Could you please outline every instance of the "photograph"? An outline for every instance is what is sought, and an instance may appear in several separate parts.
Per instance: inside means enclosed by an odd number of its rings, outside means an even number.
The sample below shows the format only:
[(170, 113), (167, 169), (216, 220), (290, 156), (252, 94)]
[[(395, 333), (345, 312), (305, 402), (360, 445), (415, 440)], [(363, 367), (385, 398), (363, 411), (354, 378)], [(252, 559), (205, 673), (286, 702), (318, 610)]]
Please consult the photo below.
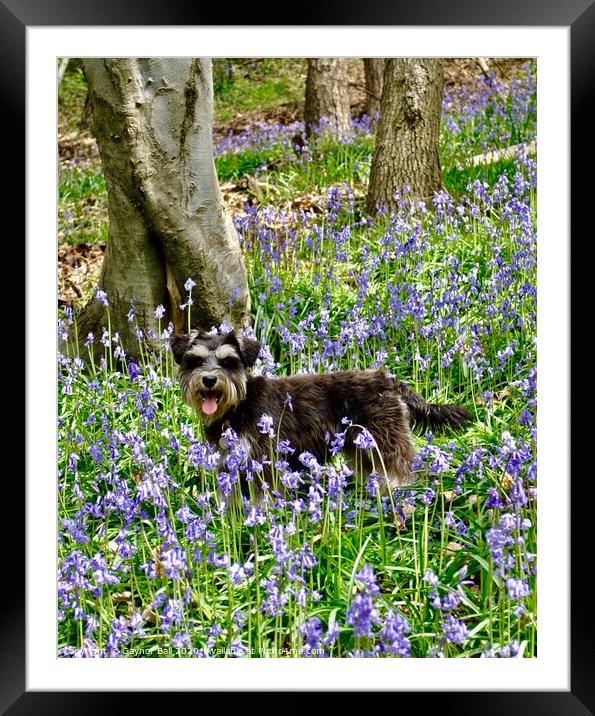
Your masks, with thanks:
[[(589, 401), (577, 369), (585, 366), (585, 290), (590, 284), (584, 216), (590, 207), (590, 137), (595, 2), (487, 6), (371, 3), (365, 7), (315, 8), (295, 25), (255, 24), (254, 8), (235, 11), (179, 3), (82, 3), (0, 0), (0, 91), (5, 109), (6, 208), (25, 219), (25, 480), (5, 480), (5, 502), (15, 512), (24, 501), (23, 535), (7, 541), (5, 573), (10, 580), (0, 618), (4, 640), (0, 713), (101, 713), (147, 691), (153, 711), (160, 693), (195, 692), (206, 709), (251, 692), (294, 693), (289, 708), (309, 692), (394, 692), (398, 700), (458, 714), (594, 714), (592, 617), (586, 584), (592, 488), (581, 463), (589, 422), (577, 413)], [(22, 246), (7, 233), (6, 250)], [(21, 265), (6, 252), (5, 266)]]
[(57, 57), (57, 423), (57, 658), (330, 658), (538, 659), (537, 547), (543, 525), (537, 523), (537, 243), (538, 65), (536, 56), (129, 57)]

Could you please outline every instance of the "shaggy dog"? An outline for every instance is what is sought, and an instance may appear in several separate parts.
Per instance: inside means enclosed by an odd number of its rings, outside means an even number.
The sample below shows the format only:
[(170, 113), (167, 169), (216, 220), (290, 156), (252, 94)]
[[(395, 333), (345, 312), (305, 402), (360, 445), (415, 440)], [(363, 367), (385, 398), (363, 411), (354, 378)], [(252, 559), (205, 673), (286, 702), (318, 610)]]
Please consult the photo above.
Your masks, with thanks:
[[(169, 343), (179, 368), (179, 381), (184, 398), (202, 420), (207, 440), (219, 444), (223, 430), (231, 427), (248, 448), (250, 457), (259, 461), (270, 455), (270, 436), (257, 425), (264, 414), (271, 417), (275, 438), (288, 441), (295, 451), (285, 456), (292, 470), (303, 469), (297, 457), (304, 452), (310, 453), (322, 464), (329, 455), (329, 438), (345, 431), (346, 419), (359, 429), (348, 430), (343, 452), (350, 466), (366, 478), (374, 469), (385, 479), (385, 487), (391, 488), (410, 482), (414, 450), (411, 433), (412, 424), (436, 431), (462, 426), (471, 420), (471, 414), (463, 406), (430, 404), (401, 381), (381, 370), (347, 371), (325, 374), (304, 374), (275, 378), (251, 375), (249, 371), (258, 357), (260, 345), (257, 341), (234, 333), (214, 335), (201, 331), (194, 331), (188, 334), (174, 336)], [(354, 441), (365, 427), (373, 439), (357, 446)]]

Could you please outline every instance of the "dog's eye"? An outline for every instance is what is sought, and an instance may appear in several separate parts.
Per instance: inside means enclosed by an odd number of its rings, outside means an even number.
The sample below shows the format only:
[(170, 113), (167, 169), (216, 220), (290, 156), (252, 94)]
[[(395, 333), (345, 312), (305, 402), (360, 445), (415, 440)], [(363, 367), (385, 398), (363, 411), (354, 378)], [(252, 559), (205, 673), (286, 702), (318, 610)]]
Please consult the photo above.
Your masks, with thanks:
[(190, 356), (185, 359), (187, 368), (192, 369), (197, 368), (202, 366), (204, 362), (204, 358), (197, 356)]
[(225, 368), (226, 369), (232, 369), (236, 367), (237, 367), (238, 363), (237, 359), (230, 357), (229, 357), (222, 359), (220, 362), (221, 367)]

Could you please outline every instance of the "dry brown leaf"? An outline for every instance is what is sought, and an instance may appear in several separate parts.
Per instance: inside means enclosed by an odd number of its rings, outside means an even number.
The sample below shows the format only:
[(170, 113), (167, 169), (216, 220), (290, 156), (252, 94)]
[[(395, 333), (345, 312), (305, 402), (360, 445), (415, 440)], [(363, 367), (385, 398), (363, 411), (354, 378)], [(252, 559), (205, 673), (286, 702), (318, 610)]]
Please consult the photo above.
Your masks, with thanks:
[(156, 624), (156, 614), (150, 608), (146, 608), (142, 611), (141, 615), (142, 619), (148, 623), (153, 625)]
[(511, 486), (513, 481), (512, 477), (506, 472), (504, 472), (502, 476), (500, 478), (500, 483), (504, 489), (508, 490)]
[(112, 602), (115, 604), (119, 604), (124, 603), (131, 604), (132, 596), (130, 591), (122, 591), (124, 592), (113, 593), (111, 596)]

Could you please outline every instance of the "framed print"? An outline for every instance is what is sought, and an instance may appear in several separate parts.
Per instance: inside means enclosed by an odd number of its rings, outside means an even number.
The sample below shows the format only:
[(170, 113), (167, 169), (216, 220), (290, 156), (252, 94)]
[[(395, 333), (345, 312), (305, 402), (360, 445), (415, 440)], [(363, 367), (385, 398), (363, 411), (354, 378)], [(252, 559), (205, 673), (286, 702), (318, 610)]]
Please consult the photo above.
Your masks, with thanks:
[[(407, 9), (383, 7), (381, 3), (361, 10), (343, 6), (336, 17), (329, 6), (308, 12), (308, 22), (287, 26), (249, 25), (220, 25), (218, 12), (202, 9), (196, 16), (176, 3), (159, 6), (157, 3), (143, 4), (142, 9), (130, 4), (125, 9), (110, 3), (85, 7), (70, 3), (27, 3), (24, 8), (15, 1), (4, 1), (0, 4), (3, 59), (1, 83), (9, 122), (7, 148), (16, 148), (16, 136), (26, 138), (26, 539), (15, 541), (26, 544), (23, 560), (13, 544), (9, 548), (7, 573), (10, 574), (10, 589), (5, 592), (7, 603), (2, 615), (6, 646), (3, 651), (3, 686), (0, 699), (8, 713), (26, 713), (59, 708), (60, 711), (106, 705), (109, 695), (103, 691), (200, 690), (209, 691), (349, 691), (393, 690), (423, 693), (423, 698), (441, 707), (460, 711), (462, 701), (469, 711), (498, 712), (585, 713), (593, 710), (590, 664), (592, 664), (591, 622), (587, 599), (582, 599), (583, 576), (587, 559), (583, 545), (588, 544), (584, 526), (588, 523), (590, 480), (581, 477), (577, 448), (585, 444), (585, 424), (575, 416), (572, 426), (576, 431), (571, 443), (570, 367), (575, 367), (573, 407), (580, 406), (576, 362), (585, 352), (576, 349), (570, 357), (570, 331), (576, 337), (586, 332), (579, 313), (584, 304), (578, 294), (586, 279), (587, 262), (579, 259), (581, 233), (577, 227), (586, 205), (589, 184), (583, 177), (589, 153), (586, 150), (588, 99), (592, 98), (593, 54), (591, 48), (595, 30), (595, 11), (586, 1), (561, 8), (535, 3), (533, 7), (520, 7), (512, 3), (489, 8), (470, 8), (459, 3), (449, 7), (447, 17), (441, 16), (439, 6)], [(208, 522), (219, 520), (222, 525), (226, 509), (232, 514), (235, 508), (217, 499), (217, 489), (223, 482), (213, 483), (207, 494), (212, 501), (204, 513), (205, 524), (194, 518), (200, 513), (190, 513), (182, 502), (163, 502), (163, 522), (152, 515), (159, 503), (152, 494), (150, 507), (138, 507), (138, 521), (118, 523), (101, 531), (100, 520), (95, 524), (89, 517), (90, 533), (78, 536), (76, 520), (69, 520), (74, 511), (48, 515), (48, 505), (56, 506), (56, 444), (63, 423), (56, 429), (55, 397), (57, 387), (55, 372), (57, 309), (51, 303), (55, 298), (57, 96), (54, 80), (57, 58), (149, 58), (139, 71), (149, 84), (161, 68), (156, 58), (178, 57), (251, 58), (252, 53), (260, 57), (534, 57), (537, 82), (537, 389), (540, 402), (537, 410), (537, 472), (543, 471), (539, 486), (537, 546), (540, 585), (538, 607), (534, 609), (539, 627), (536, 631), (537, 646), (523, 629), (530, 617), (521, 618), (526, 607), (519, 604), (493, 631), (501, 633), (515, 619), (519, 619), (516, 633), (511, 627), (502, 643), (469, 646), (468, 651), (458, 647), (469, 637), (487, 628), (485, 624), (495, 618), (486, 612), (482, 617), (464, 611), (466, 603), (472, 604), (477, 590), (488, 589), (482, 581), (464, 583), (472, 566), (467, 561), (452, 556), (460, 549), (459, 541), (450, 535), (439, 560), (452, 565), (450, 579), (458, 575), (459, 592), (433, 582), (432, 554), (411, 544), (411, 563), (419, 573), (410, 590), (391, 586), (393, 582), (378, 576), (373, 556), (383, 555), (387, 575), (396, 574), (400, 568), (388, 554), (410, 554), (400, 541), (408, 535), (400, 532), (396, 520), (378, 533), (368, 530), (369, 515), (390, 512), (390, 499), (372, 486), (361, 500), (377, 494), (378, 502), (367, 505), (367, 518), (356, 516), (354, 525), (347, 525), (360, 535), (354, 539), (350, 566), (332, 560), (333, 550), (347, 554), (345, 545), (339, 546), (339, 532), (333, 532), (335, 515), (331, 510), (321, 512), (319, 527), (316, 522), (314, 499), (296, 492), (293, 528), (307, 525), (309, 543), (299, 552), (302, 570), (295, 578), (287, 564), (297, 557), (279, 553), (279, 564), (269, 574), (268, 558), (257, 550), (253, 557), (247, 557), (242, 539), (223, 530), (219, 533), (227, 548), (224, 554), (208, 548), (209, 538), (202, 547), (194, 546), (196, 572), (188, 578), (187, 593), (148, 586), (154, 572), (183, 574), (176, 565), (179, 555), (165, 537), (174, 521), (187, 536), (191, 525), (208, 531)], [(219, 415), (220, 404), (226, 404), (242, 382), (246, 366), (253, 367), (265, 381), (268, 361), (282, 360), (266, 343), (265, 350), (255, 341), (273, 335), (272, 323), (263, 322), (267, 304), (292, 311), (304, 320), (274, 327), (288, 345), (298, 344), (301, 332), (322, 330), (320, 324), (309, 326), (298, 301), (280, 292), (275, 296), (273, 286), (281, 285), (271, 278), (273, 270), (266, 262), (270, 252), (272, 267), (280, 251), (288, 251), (285, 244), (281, 249), (275, 238), (263, 254), (252, 248), (251, 237), (270, 229), (271, 224), (260, 224), (255, 202), (249, 201), (248, 218), (235, 226), (245, 244), (255, 251), (255, 269), (250, 269), (250, 280), (263, 287), (260, 293), (252, 290), (252, 316), (258, 324), (258, 334), (245, 333), (232, 345), (226, 337), (220, 346), (212, 335), (199, 341), (195, 334), (187, 333), (192, 311), (200, 310), (192, 300), (194, 283), (190, 271), (177, 283), (181, 311), (177, 319), (172, 317), (172, 328), (167, 337), (173, 352), (162, 360), (173, 371), (174, 361), (180, 365), (182, 387), (188, 350), (202, 362), (219, 361), (212, 370), (227, 374), (234, 369), (243, 373), (241, 379), (231, 378), (229, 384), (216, 383), (219, 392), (201, 383), (201, 398), (185, 395), (190, 410), (174, 407), (165, 393), (114, 393), (123, 406), (128, 399), (131, 409), (138, 412), (142, 435), (144, 410), (160, 410), (165, 414), (159, 425), (161, 439), (169, 441), (172, 460), (179, 449), (196, 461), (192, 469), (203, 471), (210, 459), (207, 454), (199, 456), (197, 442), (191, 436), (185, 422), (181, 433), (188, 442), (173, 448), (177, 434), (172, 435), (172, 424), (186, 420), (192, 425), (192, 409), (204, 422), (205, 416)], [(312, 659), (162, 659), (158, 662), (154, 658), (114, 659), (65, 659), (64, 656), (78, 656), (86, 643), (96, 644), (82, 632), (87, 627), (91, 636), (96, 629), (101, 648), (84, 656), (161, 656), (159, 638), (151, 629), (154, 620), (165, 620), (171, 611), (171, 634), (178, 649), (192, 646), (197, 652), (194, 656), (220, 656), (212, 652), (220, 643), (215, 629), (212, 634), (205, 625), (197, 642), (190, 638), (186, 616), (175, 617), (175, 607), (186, 600), (204, 615), (201, 618), (207, 620), (213, 616), (218, 609), (199, 597), (210, 582), (215, 595), (216, 585), (227, 580), (232, 595), (218, 613), (225, 628), (240, 633), (244, 625), (243, 619), (256, 619), (259, 623), (249, 632), (257, 635), (254, 641), (234, 642), (234, 648), (287, 650), (284, 656), (305, 656), (308, 648), (330, 657), (314, 666)], [(137, 560), (147, 580), (131, 579), (121, 591), (111, 591), (110, 605), (103, 603), (103, 591), (100, 588), (94, 613), (91, 598), (73, 606), (73, 615), (80, 609), (96, 616), (78, 623), (74, 617), (68, 628), (57, 628), (54, 614), (61, 613), (72, 603), (69, 598), (56, 601), (56, 570), (59, 566), (63, 574), (66, 553), (60, 546), (56, 550), (55, 534), (60, 526), (77, 545), (96, 538), (106, 551), (125, 560), (138, 548), (144, 557)], [(118, 427), (116, 439), (94, 446), (81, 441), (81, 450), (75, 450), (84, 422), (75, 415), (86, 410), (80, 402), (73, 401), (68, 413), (73, 429), (67, 464), (58, 477), (59, 485), (74, 479), (73, 503), (80, 498), (93, 516), (92, 494), (111, 494), (109, 476), (100, 477), (106, 484), (77, 483), (77, 460), (83, 476), (86, 461), (98, 465), (106, 460), (107, 451), (130, 451), (130, 456), (142, 448), (136, 442), (133, 446), (126, 427)], [(287, 373), (314, 373), (335, 350), (330, 364), (337, 370), (385, 367), (380, 344), (377, 353), (365, 360), (358, 355), (355, 332), (348, 352), (321, 341), (320, 353), (310, 349), (306, 359), (298, 351), (285, 354)], [(494, 581), (510, 599), (529, 594), (529, 579), (514, 571), (512, 564), (532, 577), (533, 548), (524, 547), (520, 526), (517, 536), (502, 551), (508, 555), (510, 572), (498, 561), (495, 565), (503, 570)], [(256, 179), (245, 179), (222, 161), (215, 158), (225, 199), (283, 195), (283, 187), (272, 187), (258, 176), (263, 162), (270, 162), (269, 157), (255, 156)], [(329, 208), (331, 199), (322, 191), (299, 189), (300, 178), (296, 173), (291, 180), (295, 183), (287, 190), (287, 202), (299, 197), (305, 204), (291, 206), (304, 223), (311, 220), (303, 217), (321, 211), (326, 217), (341, 209)], [(285, 254), (288, 265), (284, 280), (305, 304), (310, 296), (316, 302), (316, 284), (320, 279), (315, 260), (303, 259), (309, 280), (302, 285), (289, 276), (297, 271), (291, 265), (304, 244), (296, 245)], [(329, 299), (330, 314), (346, 310), (346, 316), (360, 301), (371, 301), (368, 285), (351, 265), (345, 270), (345, 285), (353, 284), (351, 293)], [(436, 369), (440, 384), (423, 383), (421, 373), (407, 375), (417, 387), (423, 385), (434, 405), (447, 402), (452, 420), (463, 422), (463, 413), (450, 404), (467, 403), (457, 399), (456, 393), (442, 392), (442, 371), (451, 365), (440, 356)], [(138, 613), (147, 624), (138, 626), (137, 654), (124, 653), (126, 643), (123, 638), (111, 651), (107, 648), (119, 618), (123, 629), (132, 634), (134, 623), (134, 605), (146, 602), (151, 608)], [(421, 461), (447, 454), (462, 471), (464, 459), (457, 457), (456, 436), (448, 444), (439, 440), (433, 448), (431, 440), (422, 446), (417, 437), (411, 438)], [(261, 612), (266, 615), (261, 624), (257, 611), (237, 607), (243, 601), (242, 582), (256, 579), (268, 596)], [(288, 614), (275, 612), (275, 579), (271, 575), (282, 575), (292, 596), (293, 636), (284, 631)], [(367, 260), (365, 271), (394, 271), (397, 276), (406, 264), (405, 254), (399, 259), (389, 251), (376, 263), (372, 252), (363, 254)], [(378, 607), (382, 618), (391, 621), (391, 639), (382, 637), (379, 616), (367, 602), (392, 588), (397, 612)], [(531, 350), (517, 342), (494, 345), (494, 361), (503, 367), (510, 356), (522, 364), (522, 355)], [(505, 461), (497, 464), (504, 482), (500, 492), (509, 494), (516, 477), (510, 463), (523, 448), (512, 443)], [(388, 451), (366, 430), (357, 437), (356, 447), (373, 452), (375, 448), (387, 478)], [(100, 555), (88, 554), (85, 569), (106, 586), (114, 576)], [(417, 372), (424, 370), (424, 362), (433, 360), (431, 352), (422, 350), (427, 345), (418, 335), (410, 352), (400, 346)], [(436, 529), (428, 515), (431, 513), (435, 489), (413, 491), (407, 498), (421, 509), (416, 514), (423, 514), (423, 498), (429, 500), (424, 530)], [(513, 227), (521, 218), (511, 218), (495, 210), (486, 214), (490, 231), (497, 242), (498, 232), (506, 233), (508, 220)], [(149, 184), (141, 184), (142, 201), (149, 202), (156, 227), (169, 210), (159, 197), (154, 202)], [(248, 442), (254, 446), (261, 435), (280, 440), (282, 417), (270, 424), (262, 419)], [(292, 464), (289, 444), (285, 456), (270, 456), (271, 474), (282, 471), (292, 490), (290, 464)], [(301, 140), (296, 140), (308, 125), (285, 123), (292, 128), (287, 137), (286, 150), (298, 155), (304, 151)], [(317, 452), (314, 442), (307, 442), (305, 424), (297, 427), (290, 437), (302, 446), (303, 462)], [(435, 619), (429, 606), (424, 608), (429, 613), (412, 632), (417, 635), (412, 641), (408, 637), (418, 606), (421, 613), (422, 596), (433, 594)], [(505, 420), (497, 408), (492, 415), (485, 406), (494, 398), (489, 390), (474, 404), (481, 405), (481, 425), (485, 428), (488, 420)], [(304, 566), (327, 558), (327, 582), (321, 585)], [(455, 508), (451, 512), (441, 502), (442, 520), (452, 520), (452, 535), (459, 535), (464, 546), (466, 529), (472, 524), (462, 525), (458, 534)], [(391, 656), (473, 657), (473, 658), (404, 659), (396, 664), (393, 659), (352, 658), (386, 654), (386, 649), (396, 651)], [(143, 489), (143, 477), (133, 470), (134, 457), (122, 469), (131, 471), (126, 478), (135, 490)], [(275, 413), (276, 408), (269, 407), (272, 415), (293, 413), (292, 388), (288, 382), (283, 406)], [(516, 656), (516, 649), (531, 651), (532, 658), (508, 659), (494, 664), (479, 656)], [(120, 150), (125, 140), (112, 132), (101, 146), (102, 153), (110, 151), (110, 146)], [(491, 533), (482, 525), (482, 539), (505, 539), (500, 523), (494, 521)], [(167, 112), (175, 112), (170, 81), (156, 95), (158, 103), (167, 94)], [(20, 206), (18, 196), (22, 183), (9, 181), (8, 191), (12, 193), (6, 207)], [(187, 117), (194, 97), (186, 88), (182, 94), (181, 117)], [(223, 450), (230, 450), (230, 442), (237, 438), (227, 417), (220, 430), (232, 430), (226, 434)], [(246, 533), (246, 544), (258, 544), (258, 508), (255, 508), (253, 537)], [(148, 262), (153, 239), (140, 244), (136, 254)], [(335, 619), (342, 620), (344, 650), (335, 643)], [(228, 302), (230, 316), (241, 300), (241, 289), (235, 289)], [(403, 302), (413, 300), (400, 294), (385, 310), (401, 311)], [(510, 284), (510, 293), (536, 290), (528, 283)], [(366, 226), (362, 215), (354, 212), (351, 229), (358, 238), (356, 226)], [(107, 350), (97, 358), (96, 370), (103, 370), (109, 361)], [(177, 279), (172, 277), (177, 267), (170, 261), (168, 271), (168, 292)], [(569, 238), (568, 219), (571, 218), (575, 240), (573, 253), (566, 239)], [(22, 495), (21, 484), (15, 479), (7, 480), (8, 488)], [(125, 365), (132, 382), (136, 379), (133, 356)], [(536, 499), (532, 483), (530, 495), (515, 493), (518, 502)], [(570, 445), (575, 446), (572, 474), (575, 478), (574, 490), (571, 490)], [(187, 488), (200, 509), (204, 493)], [(165, 328), (154, 306), (157, 338)], [(171, 139), (165, 139), (163, 125), (157, 126), (157, 134), (164, 147)], [(417, 411), (418, 398), (409, 398), (408, 414)], [(145, 462), (143, 469), (150, 472), (153, 479), (159, 466)], [(182, 120), (181, 144), (188, 138), (189, 126)], [(180, 389), (174, 381), (168, 385), (182, 404)], [(327, 445), (333, 449), (332, 432), (336, 430), (335, 441), (343, 434), (337, 429), (329, 432)], [(462, 370), (480, 370), (480, 351), (475, 362)], [(421, 271), (413, 290), (419, 291), (426, 279)], [(270, 536), (263, 536), (273, 546), (271, 555), (282, 549)], [(134, 157), (147, 168), (150, 153)], [(504, 405), (509, 397), (500, 385), (498, 399)], [(328, 555), (322, 555), (320, 547), (329, 534)], [(339, 271), (343, 259), (336, 254), (332, 271)], [(337, 206), (350, 200), (347, 195), (335, 197)], [(455, 503), (457, 484), (446, 492)], [(86, 212), (85, 221), (93, 221), (95, 207)], [(353, 423), (359, 426), (361, 412), (353, 413)], [(402, 287), (394, 287), (389, 276), (386, 283), (397, 294)], [(95, 117), (95, 132), (101, 133), (101, 121)], [(89, 413), (88, 421), (102, 420), (99, 409), (95, 418)], [(481, 457), (489, 459), (496, 475), (494, 455)], [(128, 118), (134, 113), (134, 101), (127, 108)], [(528, 140), (523, 134), (514, 143), (520, 145)], [(81, 587), (74, 581), (67, 587), (75, 591)], [(206, 70), (192, 62), (201, 77)], [(93, 77), (91, 64), (86, 67), (87, 78)], [(572, 138), (572, 161), (566, 137)], [(189, 252), (184, 259), (188, 267), (193, 262)], [(107, 107), (109, 91), (100, 96)], [(325, 588), (334, 586), (327, 602)], [(440, 469), (432, 473), (438, 486)], [(160, 485), (164, 492), (178, 485)], [(370, 551), (370, 540), (378, 540), (377, 546)], [(113, 332), (103, 345), (114, 343)], [(357, 400), (360, 406), (368, 400), (363, 395)], [(376, 474), (375, 461), (367, 473)], [(96, 294), (96, 303), (102, 303), (101, 292)], [(390, 362), (386, 366), (391, 372), (397, 365)], [(212, 379), (200, 372), (200, 381)], [(343, 605), (339, 595), (347, 595), (347, 602)], [(457, 601), (453, 608), (446, 603), (449, 599)], [(529, 320), (524, 313), (514, 320)], [(161, 452), (168, 449), (165, 443), (159, 443)], [(168, 630), (163, 643), (171, 643)], [(477, 155), (485, 158), (485, 152), (478, 148)], [(291, 531), (284, 538), (291, 545)], [(19, 158), (8, 166), (20, 166)], [(517, 184), (530, 179), (516, 177)], [(407, 524), (407, 510), (404, 511), (403, 524)], [(316, 234), (315, 223), (307, 228)], [(477, 504), (463, 491), (470, 504)], [(200, 325), (218, 325), (214, 320)], [(251, 519), (246, 514), (243, 529)], [(332, 172), (335, 168), (329, 164), (325, 171)], [(214, 78), (224, 84), (225, 76)], [(117, 405), (112, 405), (112, 414), (116, 415)], [(535, 174), (535, 162), (528, 167)], [(202, 545), (188, 538), (188, 544)], [(171, 299), (172, 316), (176, 301)], [(143, 544), (134, 535), (143, 535)], [(85, 346), (90, 356), (94, 348)], [(220, 433), (215, 440), (222, 446)], [(505, 294), (505, 283), (498, 290)], [(187, 474), (181, 467), (178, 476)], [(279, 527), (273, 520), (270, 529)], [(123, 340), (124, 328), (118, 328)], [(348, 519), (346, 510), (340, 519)], [(156, 553), (155, 544), (163, 545)], [(116, 149), (111, 156), (116, 163)], [(160, 228), (155, 229), (155, 236), (160, 235)], [(524, 250), (521, 260), (528, 260)], [(446, 264), (450, 259), (440, 254)], [(529, 529), (530, 519), (522, 529)], [(253, 144), (249, 150), (257, 155)], [(80, 554), (73, 548), (70, 555)], [(231, 326), (240, 323), (230, 319)], [(344, 319), (343, 333), (348, 329)], [(225, 656), (246, 655), (222, 653)]]

